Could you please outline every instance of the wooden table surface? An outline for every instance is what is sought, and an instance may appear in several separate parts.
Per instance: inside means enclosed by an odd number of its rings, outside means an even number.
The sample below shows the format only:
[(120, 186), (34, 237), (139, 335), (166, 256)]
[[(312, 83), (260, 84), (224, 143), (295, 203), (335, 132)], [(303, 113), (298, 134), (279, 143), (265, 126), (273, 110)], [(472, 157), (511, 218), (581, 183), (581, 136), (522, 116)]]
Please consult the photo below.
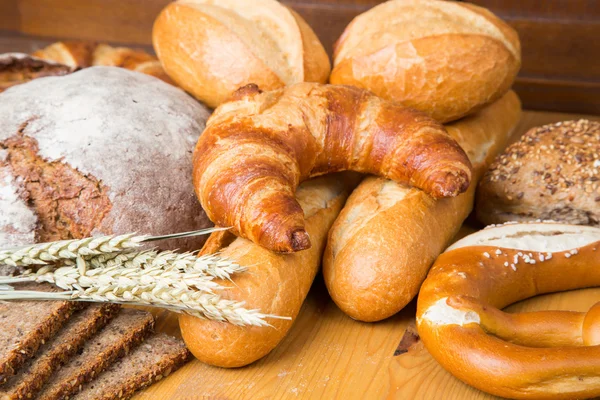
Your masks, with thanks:
[[(341, 312), (329, 298), (321, 276), (319, 275), (292, 329), (279, 346), (266, 357), (247, 367), (236, 369), (225, 369), (212, 367), (195, 360), (165, 379), (138, 394), (134, 399), (212, 399), (216, 400), (233, 399), (382, 399), (490, 399), (495, 398), (468, 386), (447, 373), (430, 355), (418, 341), (402, 354), (394, 355), (407, 328), (414, 327), (415, 301), (397, 315), (379, 323), (365, 323), (354, 321)], [(584, 311), (600, 299), (600, 288), (540, 296), (508, 307), (512, 311), (530, 311), (542, 309), (552, 309)], [(532, 126), (581, 117), (571, 114), (525, 112), (516, 133), (516, 138)], [(167, 312), (158, 312), (157, 330), (179, 335), (176, 317)], [(473, 228), (463, 226), (462, 235), (472, 232)], [(600, 117), (589, 117), (599, 121)]]

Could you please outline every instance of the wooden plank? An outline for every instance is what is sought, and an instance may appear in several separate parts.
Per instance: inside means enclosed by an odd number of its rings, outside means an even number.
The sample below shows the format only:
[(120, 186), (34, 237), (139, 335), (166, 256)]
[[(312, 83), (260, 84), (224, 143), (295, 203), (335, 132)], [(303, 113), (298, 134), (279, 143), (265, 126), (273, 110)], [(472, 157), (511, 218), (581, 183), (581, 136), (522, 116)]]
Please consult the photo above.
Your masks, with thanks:
[[(194, 361), (166, 379), (138, 394), (135, 399), (240, 399), (275, 398), (330, 399), (377, 399), (381, 398), (427, 400), (493, 399), (493, 397), (467, 386), (442, 369), (419, 343), (402, 355), (393, 355), (407, 327), (414, 323), (414, 302), (394, 317), (382, 322), (369, 324), (355, 321), (344, 315), (329, 298), (321, 276), (318, 276), (296, 321), (288, 335), (276, 349), (263, 359), (247, 367), (235, 369), (216, 368)], [(530, 311), (544, 309), (586, 310), (600, 299), (600, 288), (540, 296), (509, 307), (509, 311)], [(585, 116), (570, 114), (525, 112), (516, 132), (516, 137), (534, 126)], [(172, 333), (177, 331), (176, 317), (172, 314), (160, 311), (157, 327)], [(462, 230), (463, 235), (473, 230), (467, 227)], [(600, 117), (591, 118), (600, 121)]]
[(20, 15), (18, 5), (19, 0), (2, 0), (0, 6), (0, 28), (7, 30), (19, 30), (20, 26)]

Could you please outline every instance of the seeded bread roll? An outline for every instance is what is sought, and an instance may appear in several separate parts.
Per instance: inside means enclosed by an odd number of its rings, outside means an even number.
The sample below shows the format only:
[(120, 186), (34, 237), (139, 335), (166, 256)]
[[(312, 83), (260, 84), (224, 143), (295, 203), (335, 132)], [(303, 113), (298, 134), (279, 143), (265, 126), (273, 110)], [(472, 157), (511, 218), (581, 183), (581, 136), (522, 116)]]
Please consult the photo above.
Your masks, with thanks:
[[(191, 180), (193, 147), (204, 127), (208, 110), (181, 90), (152, 77), (115, 67), (90, 67), (63, 77), (47, 77), (13, 87), (0, 94), (0, 120), (3, 126), (0, 135), (0, 249), (27, 243), (85, 237), (91, 235), (133, 232), (163, 234), (199, 229), (211, 225), (195, 198)], [(169, 241), (166, 245), (178, 248), (199, 248), (202, 243), (197, 240)]]
[(586, 120), (561, 122), (532, 129), (497, 158), (481, 181), (477, 196), (476, 210), (478, 219), (486, 224), (496, 224), (511, 221), (552, 220), (572, 224), (600, 226), (600, 123)]
[(346, 29), (336, 44), (334, 54), (334, 67), (330, 79), (330, 83), (353, 85), (368, 89), (379, 96), (426, 112), (441, 122), (449, 122), (470, 114), (499, 98), (508, 91), (514, 80), (521, 64), (520, 43), (517, 33), (508, 25), (486, 9), (468, 3), (432, 0), (392, 0), (379, 5), (356, 17)]

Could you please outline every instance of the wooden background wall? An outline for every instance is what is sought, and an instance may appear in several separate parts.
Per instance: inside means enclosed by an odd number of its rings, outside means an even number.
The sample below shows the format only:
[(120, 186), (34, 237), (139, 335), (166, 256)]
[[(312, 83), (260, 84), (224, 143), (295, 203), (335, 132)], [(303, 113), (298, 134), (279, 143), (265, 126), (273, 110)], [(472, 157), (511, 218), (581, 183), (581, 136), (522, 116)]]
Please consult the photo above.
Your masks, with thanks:
[[(600, 114), (600, 0), (472, 0), (472, 2), (489, 8), (516, 28), (520, 35), (523, 51), (523, 65), (516, 87), (527, 108)], [(153, 21), (156, 15), (170, 0), (0, 0), (0, 52), (11, 51), (32, 51), (58, 38), (87, 39), (139, 46), (150, 49), (150, 34)], [(303, 15), (319, 36), (330, 54), (333, 44), (345, 27), (354, 16), (382, 2), (377, 0), (283, 0)]]

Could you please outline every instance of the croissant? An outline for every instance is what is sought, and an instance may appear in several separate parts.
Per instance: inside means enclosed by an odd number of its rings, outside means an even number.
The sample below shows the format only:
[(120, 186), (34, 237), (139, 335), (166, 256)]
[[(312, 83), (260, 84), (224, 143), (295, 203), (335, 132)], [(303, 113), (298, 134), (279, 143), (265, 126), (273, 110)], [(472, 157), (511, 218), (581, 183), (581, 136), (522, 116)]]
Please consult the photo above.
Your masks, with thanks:
[(378, 175), (418, 187), (437, 198), (457, 196), (468, 188), (471, 176), (471, 165), (465, 153), (440, 124), (422, 113), (379, 98), (366, 90), (348, 86), (325, 85), (316, 83), (299, 83), (288, 87), (264, 93), (255, 85), (244, 86), (234, 93), (231, 100), (218, 107), (207, 122), (207, 127), (195, 147), (193, 180), (197, 196), (211, 220), (219, 226), (232, 226), (232, 232), (273, 251), (292, 252), (310, 248), (310, 240), (305, 230), (303, 211), (293, 195), (297, 185), (308, 178), (328, 173), (347, 170)]
[(141, 50), (135, 50), (124, 47), (113, 47), (106, 44), (99, 44), (87, 41), (66, 41), (54, 43), (33, 53), (33, 56), (44, 60), (53, 61), (74, 68), (85, 68), (93, 66), (111, 66), (124, 68), (156, 77), (170, 84), (174, 85), (173, 81), (170, 79), (161, 66), (157, 58)]

